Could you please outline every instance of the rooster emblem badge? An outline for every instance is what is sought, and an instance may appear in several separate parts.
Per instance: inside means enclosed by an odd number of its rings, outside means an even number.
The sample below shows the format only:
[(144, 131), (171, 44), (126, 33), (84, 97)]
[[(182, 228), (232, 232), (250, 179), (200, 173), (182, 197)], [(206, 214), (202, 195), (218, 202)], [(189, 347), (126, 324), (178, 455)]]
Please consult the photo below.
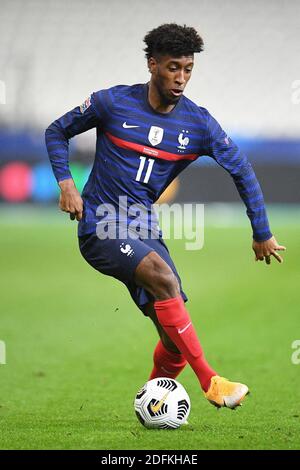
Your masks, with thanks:
[(178, 149), (185, 150), (188, 144), (189, 144), (189, 137), (185, 134), (188, 134), (189, 131), (183, 130), (182, 131), (179, 135), (178, 138), (179, 145), (177, 147)]

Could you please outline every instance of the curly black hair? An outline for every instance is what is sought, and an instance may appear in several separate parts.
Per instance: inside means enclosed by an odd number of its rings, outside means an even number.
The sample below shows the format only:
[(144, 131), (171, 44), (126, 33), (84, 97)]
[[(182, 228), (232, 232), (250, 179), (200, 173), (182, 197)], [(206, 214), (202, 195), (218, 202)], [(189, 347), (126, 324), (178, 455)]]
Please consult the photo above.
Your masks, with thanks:
[(171, 23), (169, 24), (164, 24), (148, 32), (144, 39), (147, 47), (143, 50), (146, 52), (146, 58), (162, 55), (169, 55), (176, 57), (187, 56), (197, 52), (202, 52), (204, 43), (203, 40), (193, 27), (182, 26), (175, 23)]

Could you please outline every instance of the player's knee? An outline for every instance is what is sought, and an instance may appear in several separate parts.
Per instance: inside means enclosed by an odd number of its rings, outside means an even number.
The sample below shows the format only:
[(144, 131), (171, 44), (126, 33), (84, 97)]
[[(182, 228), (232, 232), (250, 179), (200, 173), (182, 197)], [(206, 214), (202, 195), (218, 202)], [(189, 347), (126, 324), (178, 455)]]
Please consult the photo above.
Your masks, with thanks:
[(165, 300), (180, 295), (180, 290), (178, 281), (172, 270), (165, 261), (160, 258), (155, 252), (152, 252), (144, 258), (138, 266), (135, 273), (135, 280), (137, 284), (142, 286), (151, 293), (156, 300)]
[(168, 272), (163, 272), (157, 275), (153, 286), (154, 293), (154, 297), (158, 300), (165, 300), (169, 298), (177, 297), (180, 293), (179, 282), (174, 274), (171, 270)]

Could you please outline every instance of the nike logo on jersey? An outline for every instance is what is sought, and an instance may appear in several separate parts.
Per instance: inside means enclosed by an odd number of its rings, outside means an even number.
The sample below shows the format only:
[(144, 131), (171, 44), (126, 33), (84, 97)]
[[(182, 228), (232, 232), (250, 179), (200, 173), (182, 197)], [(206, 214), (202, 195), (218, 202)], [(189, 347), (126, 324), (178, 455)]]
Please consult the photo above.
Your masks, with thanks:
[(182, 329), (178, 329), (178, 333), (181, 334), (188, 329), (191, 324), (191, 322), (190, 322)]
[(123, 124), (123, 128), (137, 128), (141, 126), (135, 125), (128, 125), (126, 122), (126, 120)]

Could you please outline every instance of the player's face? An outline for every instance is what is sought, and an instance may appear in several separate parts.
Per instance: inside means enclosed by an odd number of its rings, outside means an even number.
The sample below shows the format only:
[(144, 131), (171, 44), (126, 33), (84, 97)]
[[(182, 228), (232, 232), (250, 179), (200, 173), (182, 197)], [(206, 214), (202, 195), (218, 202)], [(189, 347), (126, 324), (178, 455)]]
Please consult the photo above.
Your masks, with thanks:
[(169, 56), (162, 56), (159, 58), (149, 58), (149, 68), (152, 75), (151, 81), (156, 88), (162, 101), (167, 104), (176, 104), (180, 98), (191, 76), (194, 63), (194, 59), (193, 56), (184, 56), (177, 58)]

